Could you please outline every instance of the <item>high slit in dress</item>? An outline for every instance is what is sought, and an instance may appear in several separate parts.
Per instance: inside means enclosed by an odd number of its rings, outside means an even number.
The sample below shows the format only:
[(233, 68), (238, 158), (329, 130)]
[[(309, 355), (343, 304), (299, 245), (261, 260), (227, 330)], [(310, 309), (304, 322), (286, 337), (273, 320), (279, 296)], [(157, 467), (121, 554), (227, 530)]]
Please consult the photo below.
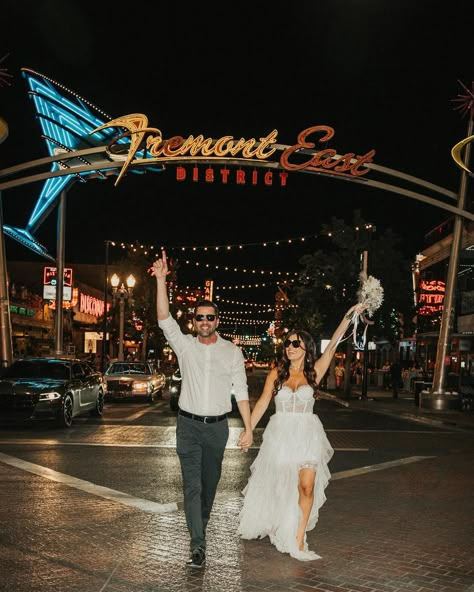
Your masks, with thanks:
[(322, 558), (314, 552), (309, 550), (305, 534), (303, 552), (298, 549), (296, 538), (302, 514), (298, 503), (299, 497), (298, 485), (299, 471), (303, 468), (309, 468), (316, 471), (314, 491), (314, 500), (305, 532), (313, 530), (319, 518), (319, 510), (326, 500), (325, 491), (330, 478), (328, 464), (334, 452), (328, 440), (320, 419), (313, 412), (314, 403), (313, 388), (308, 385), (302, 385), (294, 392), (287, 386), (283, 386), (275, 397), (275, 412), (271, 417), (263, 435), (262, 445), (258, 454), (250, 468), (251, 474), (247, 484), (242, 492), (244, 496), (243, 504), (239, 517), (238, 534), (245, 539), (255, 539), (269, 536), (271, 543), (280, 551), (300, 560), (306, 561)]

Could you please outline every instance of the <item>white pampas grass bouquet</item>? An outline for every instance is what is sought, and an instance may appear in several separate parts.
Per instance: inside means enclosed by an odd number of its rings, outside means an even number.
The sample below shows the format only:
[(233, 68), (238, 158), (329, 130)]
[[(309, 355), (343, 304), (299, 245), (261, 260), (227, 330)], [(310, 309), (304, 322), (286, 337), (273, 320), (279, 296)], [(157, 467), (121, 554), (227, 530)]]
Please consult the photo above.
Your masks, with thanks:
[[(346, 319), (353, 325), (352, 334), (355, 347), (365, 347), (367, 335), (367, 329), (369, 324), (374, 324), (374, 321), (369, 321), (367, 317), (372, 317), (375, 311), (382, 305), (384, 292), (379, 280), (371, 276), (365, 277), (361, 275), (361, 285), (357, 293), (359, 304), (364, 304), (365, 308), (364, 312), (358, 312), (357, 309), (346, 315)], [(360, 338), (358, 336), (359, 321), (365, 325), (363, 332)], [(337, 346), (341, 341), (345, 341), (350, 335), (346, 337), (340, 337), (337, 342)]]
[(384, 292), (379, 280), (372, 276), (368, 276), (363, 282), (358, 292), (358, 301), (366, 306), (366, 313), (369, 318), (371, 318), (376, 310), (379, 309), (383, 302)]

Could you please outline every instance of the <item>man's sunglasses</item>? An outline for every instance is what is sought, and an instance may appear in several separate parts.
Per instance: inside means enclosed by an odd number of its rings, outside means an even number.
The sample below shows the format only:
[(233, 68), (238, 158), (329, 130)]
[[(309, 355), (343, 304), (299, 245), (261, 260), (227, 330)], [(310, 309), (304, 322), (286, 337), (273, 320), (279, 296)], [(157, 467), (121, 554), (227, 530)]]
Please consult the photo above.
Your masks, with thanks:
[(287, 348), (291, 345), (295, 348), (295, 349), (300, 347), (301, 345), (301, 341), (296, 339), (297, 340), (293, 340), (287, 339), (284, 342), (284, 347)]
[(211, 322), (215, 320), (216, 319), (216, 315), (214, 314), (196, 314), (194, 318), (195, 318), (196, 321), (200, 322), (206, 319)]

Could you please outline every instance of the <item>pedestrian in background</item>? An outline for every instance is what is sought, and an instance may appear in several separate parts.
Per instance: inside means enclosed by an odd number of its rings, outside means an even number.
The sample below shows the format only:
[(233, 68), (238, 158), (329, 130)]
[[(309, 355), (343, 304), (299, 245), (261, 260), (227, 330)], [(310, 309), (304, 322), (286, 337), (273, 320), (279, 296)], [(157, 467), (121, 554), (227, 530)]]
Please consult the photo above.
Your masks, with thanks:
[(206, 530), (220, 477), (224, 453), (229, 433), (227, 414), (232, 411), (231, 394), (232, 388), (245, 427), (239, 442), (246, 452), (253, 442), (247, 381), (244, 358), (241, 349), (231, 342), (220, 337), (216, 330), (219, 324), (219, 309), (212, 301), (204, 300), (196, 304), (193, 323), (197, 336), (183, 333), (177, 322), (170, 314), (166, 279), (168, 268), (166, 253), (163, 249), (161, 258), (155, 261), (150, 271), (155, 276), (157, 284), (157, 310), (158, 324), (177, 357), (182, 377), (176, 432), (176, 448), (182, 471), (185, 516), (190, 536), (191, 556), (186, 565), (200, 569), (206, 561)]
[(402, 380), (402, 376), (401, 367), (399, 362), (400, 361), (396, 360), (391, 362), (390, 369), (390, 374), (392, 390), (392, 398), (398, 398), (398, 392), (401, 385)]
[(357, 360), (354, 367), (354, 371), (355, 381), (357, 386), (360, 386), (362, 382), (362, 370), (363, 370), (361, 362)]
[(388, 360), (383, 365), (381, 369), (381, 370), (383, 374), (383, 386), (385, 390), (389, 390), (390, 376), (390, 368), (391, 366)]
[(345, 370), (342, 362), (340, 361), (339, 361), (335, 368), (336, 388), (338, 389), (342, 388), (344, 382)]

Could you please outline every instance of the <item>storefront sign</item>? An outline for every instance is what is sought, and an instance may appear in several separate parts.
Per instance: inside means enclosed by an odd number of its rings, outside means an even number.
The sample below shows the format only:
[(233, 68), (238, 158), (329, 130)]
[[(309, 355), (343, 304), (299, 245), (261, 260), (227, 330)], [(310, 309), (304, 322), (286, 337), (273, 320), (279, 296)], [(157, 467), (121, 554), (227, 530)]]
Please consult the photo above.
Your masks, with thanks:
[(23, 307), (19, 307), (14, 305), (10, 305), (10, 312), (22, 315), (30, 316), (34, 316), (36, 313), (36, 311), (32, 309), (28, 309)]
[[(84, 334), (84, 353), (97, 353), (97, 342), (102, 340), (103, 336), (103, 332), (86, 331)], [(109, 338), (109, 333), (107, 333), (107, 341)]]
[[(52, 300), (56, 299), (57, 276), (57, 271), (56, 267), (44, 267), (43, 290), (43, 299), (48, 300)], [(72, 301), (73, 272), (72, 268), (64, 268), (63, 291), (63, 301)]]
[(82, 293), (81, 292), (79, 302), (79, 312), (91, 315), (97, 317), (103, 316), (104, 312), (104, 301), (89, 295)]
[(212, 301), (213, 299), (213, 280), (205, 280), (205, 284), (204, 295), (205, 299)]
[(429, 281), (425, 280), (421, 280), (419, 285), (418, 306), (417, 314), (427, 316), (437, 313), (443, 310), (443, 305), (445, 293), (445, 282), (437, 280), (433, 280)]

